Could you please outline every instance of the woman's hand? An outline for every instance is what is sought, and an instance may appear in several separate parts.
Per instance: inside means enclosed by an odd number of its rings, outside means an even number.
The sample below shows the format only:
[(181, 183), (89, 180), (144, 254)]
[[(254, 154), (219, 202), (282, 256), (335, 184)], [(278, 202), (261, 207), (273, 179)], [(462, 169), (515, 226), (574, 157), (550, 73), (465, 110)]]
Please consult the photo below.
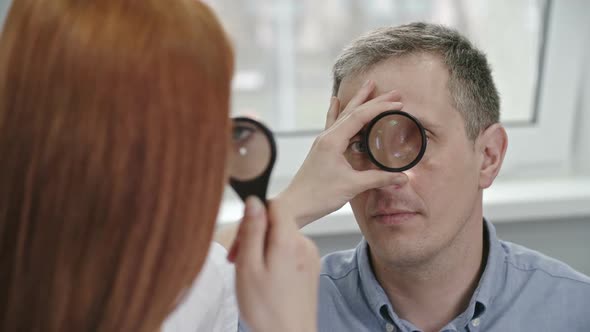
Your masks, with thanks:
[(227, 259), (236, 263), (236, 291), (241, 317), (252, 331), (259, 332), (292, 331), (316, 331), (319, 272), (319, 253), (313, 242), (301, 234), (289, 212), (277, 211), (272, 205), (268, 213), (260, 200), (255, 197), (249, 197), (246, 202), (245, 214), (233, 246)]

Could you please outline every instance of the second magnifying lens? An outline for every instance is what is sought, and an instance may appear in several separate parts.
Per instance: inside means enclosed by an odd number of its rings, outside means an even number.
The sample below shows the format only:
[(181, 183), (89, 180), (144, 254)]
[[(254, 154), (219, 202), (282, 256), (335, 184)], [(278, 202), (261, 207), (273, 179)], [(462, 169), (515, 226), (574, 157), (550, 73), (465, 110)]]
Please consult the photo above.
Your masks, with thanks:
[(272, 132), (265, 126), (261, 123), (253, 119), (246, 117), (234, 117), (232, 126), (231, 149), (229, 157), (230, 175), (230, 185), (243, 201), (249, 196), (254, 195), (260, 198), (266, 205), (266, 197), (270, 175), (272, 171), (276, 158), (276, 144)]

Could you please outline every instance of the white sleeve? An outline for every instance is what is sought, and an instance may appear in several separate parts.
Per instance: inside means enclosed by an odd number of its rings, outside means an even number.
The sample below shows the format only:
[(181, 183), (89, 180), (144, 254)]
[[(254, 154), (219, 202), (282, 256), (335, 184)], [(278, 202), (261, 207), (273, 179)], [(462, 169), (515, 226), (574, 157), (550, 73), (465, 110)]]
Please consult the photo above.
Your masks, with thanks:
[(162, 332), (208, 332), (212, 331), (227, 332), (236, 332), (238, 328), (238, 309), (235, 294), (234, 286), (235, 270), (233, 265), (226, 260), (227, 250), (219, 244), (214, 242), (211, 247), (206, 261), (196, 280), (188, 291), (184, 299), (165, 321), (162, 327)]

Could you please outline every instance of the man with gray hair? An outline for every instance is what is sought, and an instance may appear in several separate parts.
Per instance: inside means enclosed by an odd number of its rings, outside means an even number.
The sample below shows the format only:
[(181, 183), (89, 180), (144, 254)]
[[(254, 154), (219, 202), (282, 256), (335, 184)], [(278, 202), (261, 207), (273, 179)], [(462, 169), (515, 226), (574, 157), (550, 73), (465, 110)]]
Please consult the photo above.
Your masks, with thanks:
[[(327, 118), (327, 130), (318, 137), (301, 169), (286, 192), (296, 201), (312, 186), (345, 187), (344, 181), (333, 180), (339, 171), (325, 172), (325, 183), (306, 183), (307, 175), (322, 168), (320, 160), (339, 160), (358, 173), (378, 170), (368, 159), (367, 148), (358, 129), (384, 110), (403, 110), (419, 120), (426, 130), (427, 150), (419, 163), (387, 180), (388, 184), (358, 191), (348, 198), (364, 238), (356, 249), (331, 254), (323, 258), (320, 284), (319, 331), (590, 331), (590, 279), (562, 263), (520, 246), (499, 240), (492, 224), (483, 218), (482, 205), (483, 190), (491, 186), (501, 168), (508, 142), (506, 133), (499, 121), (499, 99), (485, 55), (456, 31), (439, 25), (416, 23), (401, 26), (378, 29), (354, 41), (341, 53), (334, 66), (334, 95)], [(363, 122), (353, 134), (344, 135), (352, 120)], [(322, 199), (311, 199), (307, 209), (319, 211)], [(300, 226), (316, 218), (307, 218)]]

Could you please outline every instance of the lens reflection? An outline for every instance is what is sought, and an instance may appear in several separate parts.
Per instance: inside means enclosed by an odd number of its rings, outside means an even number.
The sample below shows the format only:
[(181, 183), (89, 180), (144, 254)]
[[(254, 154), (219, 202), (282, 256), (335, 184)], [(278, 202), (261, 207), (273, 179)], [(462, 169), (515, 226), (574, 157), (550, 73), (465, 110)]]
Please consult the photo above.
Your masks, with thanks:
[(389, 113), (377, 119), (369, 129), (367, 140), (369, 152), (373, 159), (381, 168), (385, 168), (389, 170), (396, 171), (412, 167), (421, 158), (425, 148), (425, 141), (424, 133), (418, 122), (406, 113), (400, 112), (386, 112)]
[(262, 174), (268, 168), (271, 158), (271, 146), (269, 139), (265, 133), (257, 124), (241, 119), (235, 119), (233, 123), (232, 134), (232, 145), (230, 157), (230, 176), (235, 179), (241, 181), (246, 181), (251, 180)]

